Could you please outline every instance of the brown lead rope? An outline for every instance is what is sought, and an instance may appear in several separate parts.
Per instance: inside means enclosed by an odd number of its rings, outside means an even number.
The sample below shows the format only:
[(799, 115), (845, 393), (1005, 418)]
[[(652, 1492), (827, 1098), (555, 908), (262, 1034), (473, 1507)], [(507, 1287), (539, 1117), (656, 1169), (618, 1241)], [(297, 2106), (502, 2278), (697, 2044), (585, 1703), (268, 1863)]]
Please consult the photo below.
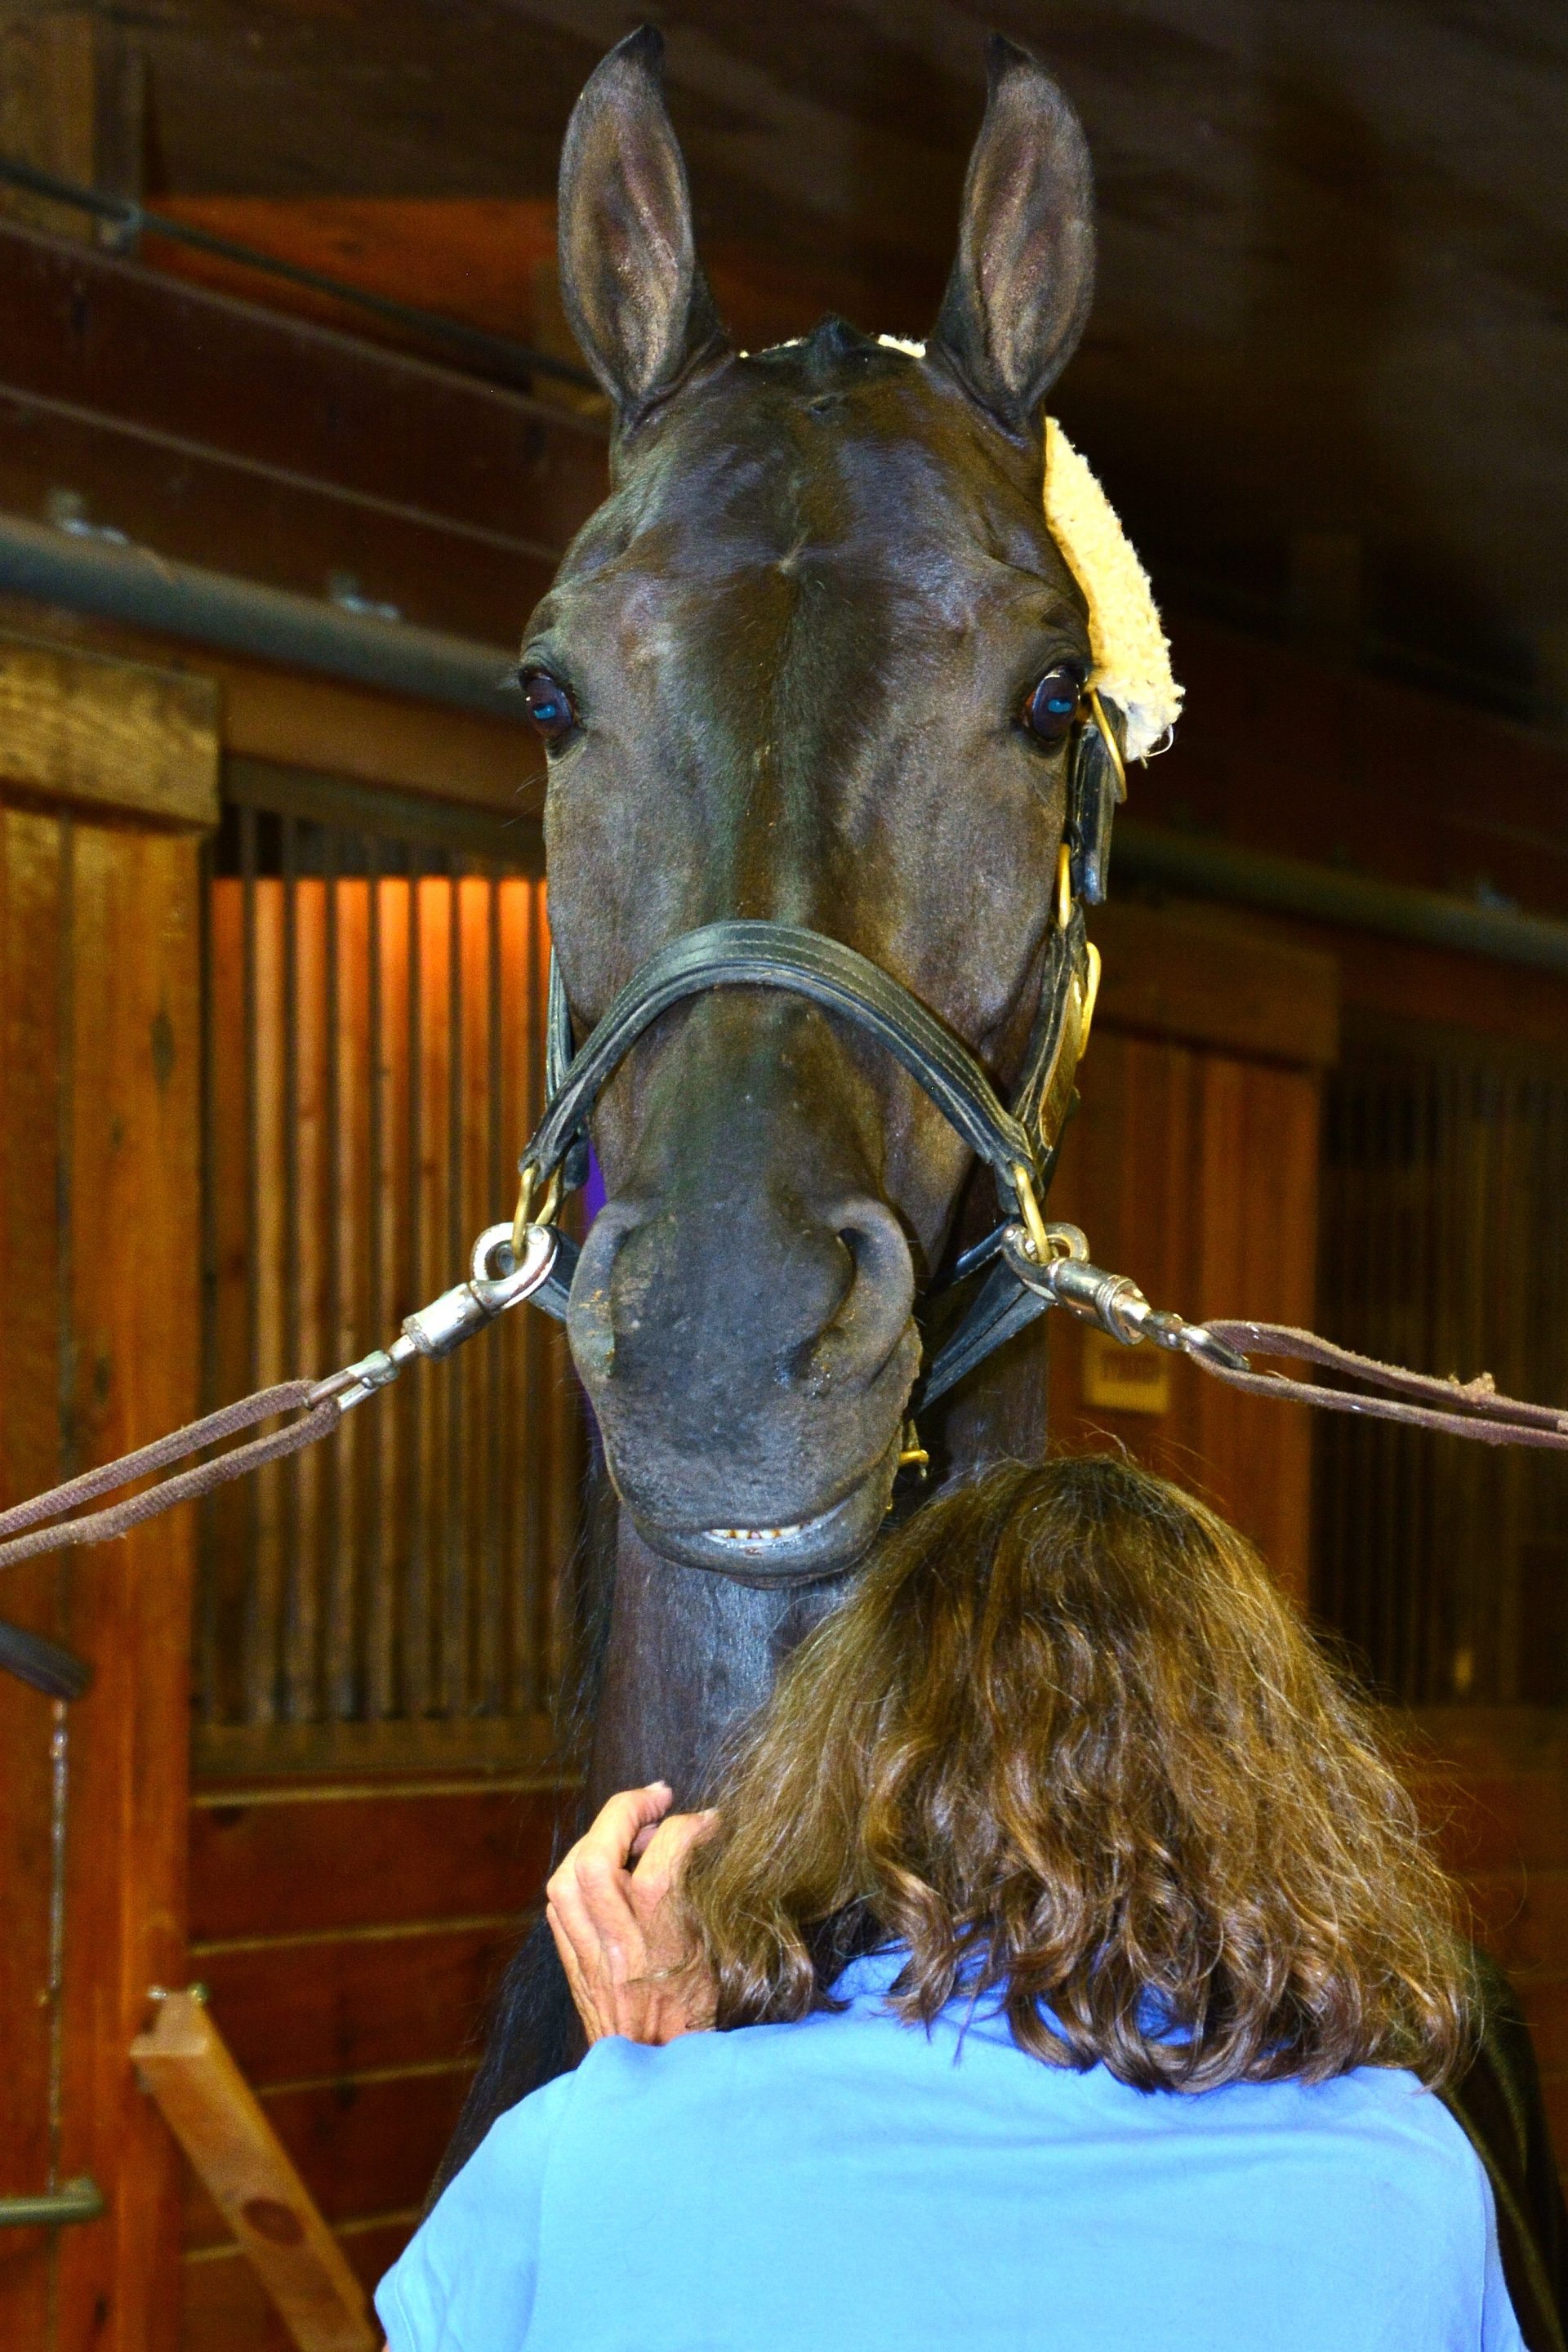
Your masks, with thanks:
[[(290, 1381), (268, 1388), (0, 1515), (0, 1568), (73, 1545), (113, 1540), (180, 1502), (192, 1500), (331, 1433), (346, 1411), (391, 1381), (415, 1356), (441, 1357), (542, 1286), (554, 1259), (558, 1238), (549, 1226), (525, 1227), (521, 1261), (514, 1255), (510, 1225), (495, 1225), (475, 1243), (471, 1277), (406, 1319), (399, 1339), (320, 1381)], [(1194, 1324), (1152, 1307), (1135, 1283), (1089, 1263), (1086, 1237), (1071, 1225), (1044, 1229), (1054, 1255), (1042, 1265), (1023, 1226), (1012, 1224), (1003, 1245), (1009, 1264), (1026, 1288), (1131, 1347), (1147, 1341), (1191, 1359), (1214, 1376), (1253, 1395), (1384, 1420), (1493, 1444), (1568, 1450), (1568, 1412), (1502, 1397), (1486, 1374), (1466, 1384), (1393, 1367), (1292, 1327), (1244, 1319)], [(102, 1510), (72, 1517), (81, 1507), (274, 1416), (299, 1413), (289, 1425), (195, 1465)], [(1390, 1393), (1370, 1394), (1251, 1368), (1252, 1353), (1301, 1360)]]
[[(278, 1384), (205, 1416), (166, 1437), (0, 1514), (0, 1566), (9, 1566), (67, 1546), (115, 1539), (181, 1501), (199, 1498), (220, 1486), (304, 1447), (336, 1428), (343, 1410), (335, 1393), (312, 1402), (316, 1384), (300, 1380)], [(288, 1428), (239, 1446), (107, 1508), (78, 1517), (68, 1516), (85, 1503), (119, 1489), (271, 1417), (308, 1406), (309, 1410)]]
[(1204, 1328), (1222, 1346), (1246, 1358), (1253, 1353), (1299, 1360), (1394, 1392), (1381, 1397), (1326, 1386), (1282, 1373), (1235, 1369), (1215, 1360), (1197, 1357), (1216, 1377), (1250, 1393), (1459, 1435), (1495, 1445), (1568, 1448), (1568, 1412), (1500, 1395), (1489, 1373), (1468, 1382), (1425, 1375), (1390, 1366), (1296, 1328), (1247, 1320), (1209, 1320)]
[[(470, 1276), (406, 1319), (395, 1342), (320, 1381), (295, 1380), (272, 1386), (0, 1514), (0, 1568), (68, 1547), (116, 1539), (180, 1502), (195, 1499), (331, 1433), (348, 1410), (395, 1379), (415, 1357), (440, 1358), (541, 1286), (550, 1272), (558, 1244), (552, 1229), (536, 1226), (526, 1229), (521, 1260), (513, 1250), (510, 1223), (486, 1228), (474, 1245)], [(72, 1517), (82, 1506), (145, 1478), (264, 1421), (292, 1412), (301, 1416), (285, 1427), (184, 1470), (100, 1511)]]
[[(1002, 1247), (1008, 1265), (1025, 1287), (1130, 1347), (1145, 1341), (1190, 1358), (1215, 1377), (1250, 1394), (1390, 1422), (1492, 1444), (1568, 1450), (1568, 1411), (1509, 1399), (1498, 1392), (1489, 1374), (1468, 1382), (1417, 1373), (1351, 1350), (1298, 1328), (1242, 1318), (1188, 1323), (1176, 1314), (1154, 1308), (1133, 1282), (1089, 1263), (1087, 1238), (1078, 1227), (1058, 1223), (1044, 1229), (1049, 1255), (1043, 1263), (1022, 1224), (1007, 1227)], [(1252, 1353), (1302, 1360), (1389, 1393), (1379, 1395), (1252, 1369)]]

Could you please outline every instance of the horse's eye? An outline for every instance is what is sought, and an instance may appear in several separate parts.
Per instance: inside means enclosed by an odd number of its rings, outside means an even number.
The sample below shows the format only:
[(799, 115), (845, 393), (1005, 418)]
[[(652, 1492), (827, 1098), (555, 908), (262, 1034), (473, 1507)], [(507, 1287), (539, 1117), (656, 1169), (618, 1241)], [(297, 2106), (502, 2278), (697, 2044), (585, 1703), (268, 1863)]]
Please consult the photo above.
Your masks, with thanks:
[(524, 671), (520, 679), (529, 719), (535, 731), (547, 745), (558, 745), (577, 724), (577, 713), (569, 690), (554, 677), (541, 668)]
[(1060, 665), (1046, 674), (1033, 688), (1024, 707), (1024, 723), (1037, 739), (1047, 744), (1058, 743), (1071, 728), (1083, 691), (1083, 680), (1078, 670)]

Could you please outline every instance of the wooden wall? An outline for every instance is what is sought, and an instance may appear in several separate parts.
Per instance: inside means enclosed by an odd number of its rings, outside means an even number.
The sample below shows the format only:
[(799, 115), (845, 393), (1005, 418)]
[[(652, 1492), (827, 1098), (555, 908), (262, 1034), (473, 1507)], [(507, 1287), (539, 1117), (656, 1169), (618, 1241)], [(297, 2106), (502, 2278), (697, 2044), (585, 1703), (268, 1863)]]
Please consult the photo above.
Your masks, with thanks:
[[(191, 1810), (191, 1971), (209, 1987), (211, 2012), (359, 2274), (372, 2286), (410, 2235), (468, 2089), (494, 1985), (537, 1900), (550, 1849), (556, 1794), (546, 1773), (444, 1771), (437, 1763), (421, 1781), (310, 1779), (200, 1788)], [(183, 2227), (184, 2352), (286, 2352), (288, 2339), (211, 2202), (187, 2175)]]
[[(1100, 1007), (1079, 1082), (1081, 1107), (1066, 1142), (1049, 1213), (1085, 1228), (1095, 1262), (1132, 1276), (1154, 1303), (1189, 1318), (1245, 1314), (1310, 1326), (1314, 1306), (1321, 1078), (1338, 1046), (1338, 972), (1331, 957), (1215, 923), (1200, 910), (1169, 912), (1131, 905), (1098, 909), (1092, 928), (1106, 961)], [(1305, 1601), (1310, 1560), (1311, 1434), (1304, 1412), (1239, 1395), (1185, 1362), (1133, 1351), (1058, 1316), (1051, 1328), (1053, 1442), (1075, 1449), (1122, 1444), (1154, 1468), (1205, 1494), (1258, 1543), (1287, 1591)]]
[(1560, 2171), (1568, 2157), (1568, 1722), (1560, 1709), (1458, 1706), (1421, 1710), (1404, 1719), (1422, 1760), (1415, 1779), (1447, 1864), (1458, 1874), (1472, 1908), (1476, 1934), (1510, 1976), (1533, 2037)]
[[(196, 835), (141, 815), (134, 782), (182, 767), (187, 811), (216, 805), (214, 710), (191, 682), (105, 663), (74, 662), (53, 682), (0, 652), (10, 707), (0, 758), (0, 1496), (10, 1503), (190, 1419), (198, 1392), (199, 866)], [(92, 1690), (67, 1710), (0, 1675), (0, 1865), (7, 1917), (0, 1949), (0, 2190), (19, 2195), (89, 2172), (108, 2200), (106, 2220), (57, 2233), (7, 2233), (0, 2242), (0, 2342), (41, 2352), (168, 2347), (178, 2319), (171, 2290), (179, 2176), (174, 2146), (132, 2080), (128, 2042), (148, 2020), (147, 1990), (183, 1970), (191, 1526), (174, 1517), (110, 1546), (5, 1571), (0, 1613), (63, 1639), (93, 1666)], [(59, 1935), (51, 1953), (51, 1880), (60, 1897)], [(50, 1820), (58, 1825), (63, 1867), (56, 1880)]]
[[(130, 2041), (150, 2022), (149, 1989), (207, 1978), (216, 2015), (368, 2277), (405, 2235), (460, 2102), (488, 1991), (540, 1885), (553, 1798), (533, 1702), (488, 1742), (467, 1717), (430, 1720), (394, 1776), (375, 1724), (336, 1725), (326, 1772), (317, 1724), (279, 1723), (269, 1756), (219, 1757), (192, 1807), (190, 1761), (193, 1523), (189, 1513), (163, 1519), (121, 1545), (5, 1573), (0, 1612), (68, 1641), (94, 1664), (96, 1685), (65, 1721), (37, 1694), (0, 1675), (0, 1871), (9, 1906), (0, 1953), (0, 2195), (91, 2173), (108, 2200), (103, 2220), (57, 2232), (0, 2232), (0, 2342), (33, 2352), (169, 2352), (182, 2340), (232, 2351), (278, 2339), (275, 2324), (229, 2255), (129, 2061)], [(146, 639), (11, 608), (28, 635), (0, 642), (0, 1501), (6, 1504), (191, 1417), (201, 1391), (203, 831), (216, 821), (225, 747), (514, 812), (530, 764), (511, 730), (232, 661), (176, 671)], [(51, 1811), (57, 1763), (64, 1772), (64, 1966), (50, 1965)]]

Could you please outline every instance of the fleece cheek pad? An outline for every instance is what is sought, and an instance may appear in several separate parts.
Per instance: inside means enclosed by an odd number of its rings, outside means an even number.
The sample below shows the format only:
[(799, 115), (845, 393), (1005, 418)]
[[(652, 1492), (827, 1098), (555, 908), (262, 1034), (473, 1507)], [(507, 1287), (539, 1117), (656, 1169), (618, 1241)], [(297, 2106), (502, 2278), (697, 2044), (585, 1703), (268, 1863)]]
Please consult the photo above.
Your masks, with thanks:
[(1093, 667), (1090, 683), (1126, 715), (1125, 759), (1142, 761), (1164, 746), (1180, 711), (1183, 691), (1173, 677), (1169, 647), (1146, 574), (1099, 481), (1055, 420), (1047, 418), (1044, 509), (1049, 529), (1084, 594), (1088, 607)]
[[(1125, 761), (1143, 761), (1165, 747), (1180, 711), (1184, 692), (1173, 677), (1169, 648), (1148, 577), (1097, 478), (1054, 418), (1046, 419), (1044, 509), (1048, 527), (1084, 594), (1088, 607), (1093, 667), (1089, 683), (1125, 715)], [(923, 359), (925, 344), (885, 334), (878, 338), (884, 346)]]

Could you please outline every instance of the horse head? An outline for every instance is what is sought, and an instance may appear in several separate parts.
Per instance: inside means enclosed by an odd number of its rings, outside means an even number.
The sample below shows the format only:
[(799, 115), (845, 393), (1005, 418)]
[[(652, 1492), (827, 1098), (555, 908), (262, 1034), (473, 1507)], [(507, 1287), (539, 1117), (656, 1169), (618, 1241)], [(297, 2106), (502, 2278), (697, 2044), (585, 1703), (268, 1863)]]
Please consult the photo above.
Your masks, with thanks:
[[(554, 947), (579, 1042), (649, 956), (686, 931), (731, 917), (803, 925), (856, 948), (938, 1013), (1005, 1087), (1025, 1053), (1036, 1011), (1065, 814), (1068, 740), (1090, 662), (1086, 604), (1042, 511), (1043, 399), (1080, 335), (1092, 289), (1091, 175), (1080, 125), (1061, 91), (1025, 51), (994, 41), (987, 107), (966, 180), (957, 260), (924, 351), (873, 340), (831, 316), (801, 341), (753, 354), (732, 348), (696, 258), (685, 167), (661, 97), (659, 37), (645, 28), (605, 58), (574, 110), (562, 167), (562, 289), (575, 333), (616, 409), (611, 493), (575, 540), (528, 631), (521, 669), (531, 717), (549, 751), (546, 831)], [(885, 1516), (920, 1351), (914, 1305), (949, 1251), (970, 1154), (911, 1078), (856, 1028), (796, 995), (745, 986), (678, 1003), (642, 1038), (602, 1095), (594, 1131), (608, 1199), (588, 1234), (573, 1286), (568, 1328), (619, 1497), (648, 1547), (667, 1559), (761, 1580), (831, 1576), (863, 1553)]]

